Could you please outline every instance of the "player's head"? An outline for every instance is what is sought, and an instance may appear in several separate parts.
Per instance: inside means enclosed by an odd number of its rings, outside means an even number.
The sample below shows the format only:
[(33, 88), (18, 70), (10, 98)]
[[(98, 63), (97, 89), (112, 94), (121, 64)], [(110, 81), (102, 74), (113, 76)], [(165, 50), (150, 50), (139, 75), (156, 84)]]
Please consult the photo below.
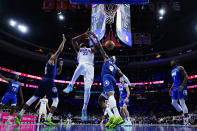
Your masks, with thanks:
[(170, 62), (170, 63), (173, 68), (174, 68), (179, 65), (179, 64), (178, 60), (175, 60), (175, 59)]
[(19, 75), (15, 75), (14, 78), (15, 81), (18, 81), (19, 77)]
[(47, 98), (46, 95), (42, 98), (46, 99)]
[(111, 56), (110, 58), (113, 63), (115, 64), (116, 62), (116, 57), (115, 56)]
[(120, 78), (120, 83), (123, 83), (124, 81), (124, 80), (121, 76)]
[(81, 48), (87, 48), (87, 45), (84, 43), (82, 43), (78, 46)]

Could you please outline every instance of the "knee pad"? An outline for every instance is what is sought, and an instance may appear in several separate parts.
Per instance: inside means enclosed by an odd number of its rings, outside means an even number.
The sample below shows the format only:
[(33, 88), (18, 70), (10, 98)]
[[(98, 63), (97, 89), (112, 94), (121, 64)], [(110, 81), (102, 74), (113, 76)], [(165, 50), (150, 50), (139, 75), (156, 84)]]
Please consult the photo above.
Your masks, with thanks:
[(59, 99), (57, 98), (52, 98), (53, 102), (51, 106), (56, 107), (56, 109), (59, 102)]

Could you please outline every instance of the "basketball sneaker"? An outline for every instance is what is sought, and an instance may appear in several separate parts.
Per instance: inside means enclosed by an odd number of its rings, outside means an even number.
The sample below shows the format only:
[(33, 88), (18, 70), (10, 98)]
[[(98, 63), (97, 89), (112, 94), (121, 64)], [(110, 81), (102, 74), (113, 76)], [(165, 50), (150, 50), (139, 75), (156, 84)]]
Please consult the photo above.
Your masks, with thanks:
[(82, 110), (82, 117), (81, 115), (82, 121), (87, 121), (87, 110)]
[(73, 89), (73, 84), (69, 84), (63, 91), (65, 93), (70, 93)]
[(109, 121), (106, 123), (105, 127), (109, 127), (113, 122), (115, 118), (115, 116), (111, 116), (113, 117), (109, 117)]
[(50, 120), (52, 119), (47, 119), (49, 120), (45, 120), (44, 123), (45, 125), (50, 126), (55, 126), (55, 124)]
[(114, 119), (113, 123), (108, 127), (113, 128), (114, 128), (119, 125), (123, 123), (124, 121), (121, 116), (119, 117)]
[(14, 118), (14, 122), (18, 125), (22, 124), (21, 123), (22, 116), (20, 115), (16, 115)]

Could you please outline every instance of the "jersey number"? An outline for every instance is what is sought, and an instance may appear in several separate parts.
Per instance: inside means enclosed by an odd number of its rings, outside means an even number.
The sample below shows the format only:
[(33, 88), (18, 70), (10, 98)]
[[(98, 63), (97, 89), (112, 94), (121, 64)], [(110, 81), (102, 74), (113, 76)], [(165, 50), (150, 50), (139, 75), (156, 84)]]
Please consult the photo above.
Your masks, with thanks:
[(13, 89), (14, 93), (16, 91), (16, 87), (13, 87), (12, 91)]
[(83, 55), (88, 55), (88, 52), (83, 52)]

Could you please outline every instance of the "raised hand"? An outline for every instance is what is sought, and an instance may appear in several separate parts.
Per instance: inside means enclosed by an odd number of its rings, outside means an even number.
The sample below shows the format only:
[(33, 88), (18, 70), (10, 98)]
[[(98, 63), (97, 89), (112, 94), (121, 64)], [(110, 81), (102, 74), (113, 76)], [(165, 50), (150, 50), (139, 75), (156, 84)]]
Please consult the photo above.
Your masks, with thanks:
[(63, 41), (66, 42), (66, 39), (64, 34), (62, 34)]

